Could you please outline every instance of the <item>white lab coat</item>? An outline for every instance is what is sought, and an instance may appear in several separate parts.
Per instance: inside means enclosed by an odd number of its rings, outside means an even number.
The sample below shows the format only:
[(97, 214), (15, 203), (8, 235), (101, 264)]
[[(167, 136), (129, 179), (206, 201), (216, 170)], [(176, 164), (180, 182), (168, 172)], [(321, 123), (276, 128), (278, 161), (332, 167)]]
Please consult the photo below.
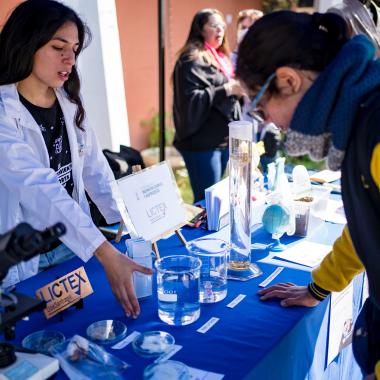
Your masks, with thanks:
[[(113, 174), (97, 143), (95, 135), (85, 120), (83, 132), (73, 124), (77, 106), (69, 101), (63, 89), (57, 89), (56, 94), (64, 115), (71, 151), (74, 190), (71, 198), (60, 183), (54, 170), (50, 168), (48, 152), (40, 128), (19, 99), (16, 85), (0, 85), (0, 234), (6, 232), (21, 222), (27, 222), (38, 230), (42, 230), (58, 222), (62, 222), (66, 226), (67, 232), (60, 240), (83, 260), (87, 261), (105, 239), (90, 218), (89, 206), (85, 196), (85, 188), (109, 223), (119, 222), (121, 217), (119, 210), (123, 205)], [(12, 285), (37, 273), (39, 256), (11, 268), (4, 282), (5, 286)]]

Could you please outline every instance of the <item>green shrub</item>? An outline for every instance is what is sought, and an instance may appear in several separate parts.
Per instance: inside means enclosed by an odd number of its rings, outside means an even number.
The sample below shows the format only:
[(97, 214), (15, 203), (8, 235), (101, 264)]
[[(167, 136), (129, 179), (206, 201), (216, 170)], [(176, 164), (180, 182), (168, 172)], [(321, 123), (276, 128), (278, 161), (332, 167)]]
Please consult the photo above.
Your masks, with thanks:
[[(140, 125), (144, 128), (149, 128), (150, 132), (149, 139), (149, 147), (159, 147), (159, 113), (152, 109), (151, 114), (152, 116), (145, 119), (140, 122)], [(172, 120), (172, 116), (171, 113), (165, 113), (165, 140), (166, 138), (165, 145), (168, 146), (172, 146), (174, 137), (175, 131)]]

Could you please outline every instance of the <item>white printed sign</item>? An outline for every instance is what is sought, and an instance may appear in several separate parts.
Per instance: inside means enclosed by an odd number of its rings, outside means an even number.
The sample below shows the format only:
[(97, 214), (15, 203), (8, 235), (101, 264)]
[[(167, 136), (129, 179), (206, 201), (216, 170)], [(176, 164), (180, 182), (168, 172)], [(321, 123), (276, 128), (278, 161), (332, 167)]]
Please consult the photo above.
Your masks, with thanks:
[(327, 364), (330, 364), (341, 351), (345, 347), (352, 342), (353, 322), (353, 285), (352, 283), (339, 293), (331, 292), (329, 333), (328, 341)]
[(130, 218), (138, 235), (146, 240), (155, 241), (179, 228), (185, 224), (186, 220), (185, 210), (171, 169), (165, 161), (156, 165), (122, 178), (117, 181), (127, 210)]

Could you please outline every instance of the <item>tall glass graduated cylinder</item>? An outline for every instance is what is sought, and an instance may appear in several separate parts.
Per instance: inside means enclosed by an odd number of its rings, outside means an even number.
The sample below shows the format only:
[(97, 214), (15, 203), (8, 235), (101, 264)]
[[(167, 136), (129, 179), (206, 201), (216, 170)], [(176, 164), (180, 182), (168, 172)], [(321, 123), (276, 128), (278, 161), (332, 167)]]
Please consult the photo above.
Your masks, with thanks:
[(251, 262), (251, 243), (250, 220), (251, 179), (253, 124), (247, 121), (236, 121), (229, 123), (229, 147), (230, 151), (229, 160), (230, 209), (230, 242), (231, 246), (229, 262), (229, 269), (235, 271), (245, 271), (249, 269)]

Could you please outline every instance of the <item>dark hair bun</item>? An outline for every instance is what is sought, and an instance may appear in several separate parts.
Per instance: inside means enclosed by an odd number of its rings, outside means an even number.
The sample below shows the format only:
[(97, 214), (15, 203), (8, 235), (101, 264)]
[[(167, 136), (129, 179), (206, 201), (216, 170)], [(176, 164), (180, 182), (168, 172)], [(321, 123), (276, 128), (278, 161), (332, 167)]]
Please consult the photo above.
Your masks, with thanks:
[(344, 19), (340, 16), (336, 14), (332, 13), (314, 13), (312, 16), (312, 22), (317, 29), (322, 33), (326, 33), (329, 39), (335, 40), (335, 43), (343, 43), (347, 41), (348, 35), (348, 30), (347, 25)]
[(312, 28), (317, 31), (311, 34), (311, 41), (310, 41), (312, 48), (319, 51), (321, 55), (319, 64), (321, 68), (325, 67), (331, 60), (331, 57), (335, 56), (349, 37), (347, 25), (344, 19), (339, 15), (332, 13), (314, 13), (311, 17)]

